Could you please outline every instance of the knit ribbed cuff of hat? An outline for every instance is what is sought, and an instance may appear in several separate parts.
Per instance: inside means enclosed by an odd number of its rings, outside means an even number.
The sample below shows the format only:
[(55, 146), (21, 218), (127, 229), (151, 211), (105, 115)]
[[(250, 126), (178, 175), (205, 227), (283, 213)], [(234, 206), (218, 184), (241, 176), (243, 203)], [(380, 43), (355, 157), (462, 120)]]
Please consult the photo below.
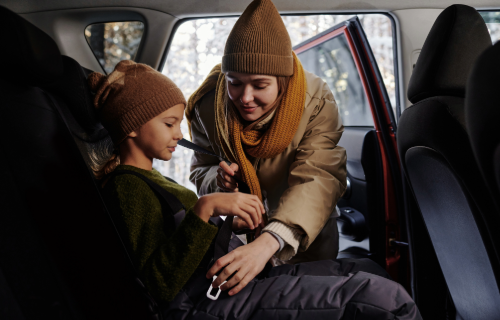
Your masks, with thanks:
[(126, 138), (128, 134), (132, 132), (153, 118), (170, 108), (178, 104), (186, 104), (186, 100), (181, 92), (178, 88), (172, 88), (172, 89), (162, 92), (154, 96), (142, 103), (130, 109), (127, 113), (120, 115), (118, 119), (109, 119), (112, 121), (107, 121), (103, 120), (103, 124), (108, 130), (115, 145), (119, 144)]
[(222, 72), (226, 72), (230, 71), (242, 73), (261, 74), (277, 76), (293, 76), (293, 55), (287, 56), (275, 55), (256, 53), (236, 53), (232, 54), (227, 54), (222, 57)]

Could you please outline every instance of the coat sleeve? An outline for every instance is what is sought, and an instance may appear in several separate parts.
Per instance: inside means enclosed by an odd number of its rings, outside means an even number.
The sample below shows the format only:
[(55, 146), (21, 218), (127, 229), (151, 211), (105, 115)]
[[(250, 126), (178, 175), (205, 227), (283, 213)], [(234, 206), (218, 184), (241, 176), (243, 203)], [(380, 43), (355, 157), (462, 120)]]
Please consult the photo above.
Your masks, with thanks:
[(159, 201), (146, 183), (136, 177), (124, 175), (115, 178), (114, 197), (123, 221), (134, 263), (146, 286), (152, 295), (157, 299), (164, 301), (171, 301), (186, 283), (202, 260), (217, 232), (217, 228), (205, 222), (196, 215), (192, 208), (188, 209), (185, 217), (176, 230), (168, 232), (169, 228), (164, 220)]
[[(200, 196), (220, 191), (216, 179), (219, 163), (218, 159), (212, 156), (196, 152), (193, 155), (191, 162), (191, 168), (190, 181), (196, 186), (199, 197)], [(192, 119), (191, 124), (192, 142), (205, 149), (213, 153), (218, 154), (214, 149), (212, 142), (210, 142), (202, 121), (200, 120), (199, 105), (196, 105), (193, 111), (195, 113)], [(202, 99), (210, 99), (210, 97), (206, 97)]]
[[(291, 165), (288, 180), (289, 188), (281, 195), (279, 207), (274, 211), (270, 220), (279, 222), (292, 228), (297, 229), (295, 233), (304, 233), (300, 242), (300, 249), (306, 250), (321, 231), (333, 211), (339, 199), (346, 190), (346, 153), (344, 148), (337, 146), (343, 132), (343, 127), (337, 106), (330, 89), (320, 98), (312, 98), (318, 100), (315, 108), (310, 118), (304, 134), (298, 146), (294, 161)], [(295, 252), (297, 252), (297, 248), (293, 248)]]

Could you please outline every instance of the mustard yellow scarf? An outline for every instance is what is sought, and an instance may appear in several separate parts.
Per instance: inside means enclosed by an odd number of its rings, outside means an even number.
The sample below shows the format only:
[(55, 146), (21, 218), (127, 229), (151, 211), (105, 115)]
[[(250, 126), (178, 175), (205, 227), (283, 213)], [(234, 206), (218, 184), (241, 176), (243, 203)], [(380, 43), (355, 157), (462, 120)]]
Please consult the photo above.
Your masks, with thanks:
[(215, 66), (200, 87), (190, 96), (186, 110), (186, 116), (191, 135), (191, 122), (195, 105), (205, 94), (216, 88), (215, 106), (215, 119), (217, 132), (226, 156), (230, 161), (237, 163), (241, 171), (243, 181), (248, 184), (252, 193), (262, 199), (262, 193), (255, 169), (246, 155), (256, 158), (272, 158), (282, 153), (291, 142), (298, 128), (304, 110), (306, 85), (304, 69), (294, 52), (294, 73), (291, 77), (286, 91), (276, 111), (269, 128), (264, 132), (251, 129), (246, 131), (234, 109), (225, 107), (224, 98), (226, 94), (226, 81), (225, 76), (221, 71), (221, 64)]

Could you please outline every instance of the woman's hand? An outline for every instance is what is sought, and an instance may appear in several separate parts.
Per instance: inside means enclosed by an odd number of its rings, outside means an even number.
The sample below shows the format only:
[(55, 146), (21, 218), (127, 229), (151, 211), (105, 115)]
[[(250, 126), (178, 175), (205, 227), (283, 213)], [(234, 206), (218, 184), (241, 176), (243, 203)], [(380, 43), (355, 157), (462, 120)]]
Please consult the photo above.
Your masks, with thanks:
[(261, 235), (258, 239), (247, 245), (241, 246), (217, 260), (206, 275), (209, 280), (224, 267), (224, 269), (212, 284), (212, 287), (217, 288), (231, 275), (235, 273), (233, 277), (226, 283), (219, 288), (224, 291), (230, 288), (229, 295), (232, 296), (240, 291), (264, 269), (265, 265), (276, 251), (279, 249), (279, 242), (270, 234), (266, 232)]
[(262, 216), (265, 212), (264, 206), (258, 197), (254, 195), (239, 193), (214, 193), (203, 196), (199, 198), (193, 209), (197, 215), (205, 221), (208, 222), (209, 218), (223, 215), (239, 217), (252, 230), (264, 222)]
[[(233, 221), (232, 227), (232, 231), (235, 232), (237, 232), (246, 229), (250, 229), (250, 227), (245, 221), (238, 217), (235, 217)], [(263, 221), (256, 227), (255, 232), (255, 237), (257, 238), (260, 233), (265, 226), (264, 223), (264, 221)]]
[(218, 173), (217, 178), (217, 186), (222, 190), (226, 192), (238, 192), (238, 188), (237, 183), (233, 176), (235, 176), (241, 180), (241, 173), (237, 164), (233, 163), (229, 166), (226, 162), (222, 161), (219, 165), (217, 172)]

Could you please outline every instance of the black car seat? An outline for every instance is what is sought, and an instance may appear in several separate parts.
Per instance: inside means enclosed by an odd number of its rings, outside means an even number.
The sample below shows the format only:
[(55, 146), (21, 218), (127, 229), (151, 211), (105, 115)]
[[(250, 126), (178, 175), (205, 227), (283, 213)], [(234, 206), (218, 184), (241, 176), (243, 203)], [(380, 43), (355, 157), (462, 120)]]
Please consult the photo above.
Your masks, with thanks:
[(499, 271), (499, 260), (495, 253), (494, 240), (488, 230), (486, 215), (495, 210), (474, 158), (465, 125), (465, 93), (466, 81), (475, 60), (483, 51), (491, 46), (490, 36), (483, 19), (475, 9), (462, 5), (453, 5), (442, 12), (435, 22), (424, 44), (412, 75), (408, 90), (408, 99), (414, 104), (404, 111), (398, 126), (398, 147), (403, 168), (419, 207), (456, 309), (458, 319), (496, 319), (500, 316)]
[[(466, 111), (466, 123), (475, 157), (491, 195), (496, 203), (497, 211), (495, 217), (500, 217), (500, 134), (498, 128), (498, 124), (500, 117), (500, 101), (498, 95), (500, 88), (500, 42), (497, 42), (494, 46), (486, 51), (477, 60), (467, 84)], [(499, 224), (496, 224), (495, 229), (498, 234)]]
[(0, 124), (3, 133), (0, 143), (0, 282), (0, 319), (154, 319), (159, 317), (154, 301), (148, 296), (134, 272), (129, 259), (102, 200), (86, 160), (82, 155), (89, 148), (106, 148), (107, 133), (97, 122), (92, 108), (83, 70), (74, 60), (61, 56), (56, 44), (49, 36), (16, 14), (0, 6), (0, 26), (4, 31), (2, 42), (7, 45), (0, 52), (4, 66), (0, 72)]
[(97, 161), (101, 158), (107, 159), (111, 156), (113, 149), (113, 144), (107, 130), (103, 127), (98, 118), (96, 110), (93, 104), (93, 97), (90, 92), (86, 79), (88, 74), (80, 65), (76, 60), (66, 56), (61, 56), (61, 60), (65, 71), (62, 76), (55, 81), (47, 84), (43, 84), (42, 88), (55, 96), (68, 106), (60, 110), (64, 114), (72, 135), (89, 169), (95, 166)]

